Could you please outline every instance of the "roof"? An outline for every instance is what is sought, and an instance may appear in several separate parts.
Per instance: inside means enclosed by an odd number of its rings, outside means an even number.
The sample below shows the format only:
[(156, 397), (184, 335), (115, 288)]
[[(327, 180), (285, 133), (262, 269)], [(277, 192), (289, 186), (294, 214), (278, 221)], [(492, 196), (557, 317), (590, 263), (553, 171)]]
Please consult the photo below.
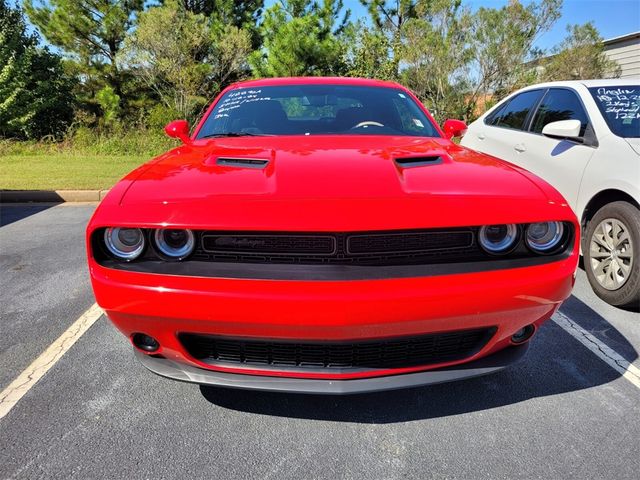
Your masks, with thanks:
[(612, 86), (619, 86), (640, 84), (640, 78), (622, 78), (618, 79), (604, 79), (582, 80), (577, 83), (581, 83), (587, 87)]
[(524, 89), (547, 87), (569, 86), (567, 87), (582, 85), (586, 87), (615, 86), (640, 85), (640, 78), (624, 78), (620, 79), (600, 79), (584, 80), (562, 81), (558, 81), (535, 84), (528, 86)]
[(345, 85), (368, 86), (394, 87), (396, 88), (402, 86), (395, 82), (372, 79), (348, 77), (329, 77), (310, 76), (306, 77), (287, 77), (267, 78), (238, 82), (232, 85), (231, 88), (240, 88), (266, 86), (298, 85), (307, 84), (322, 84)]
[(636, 31), (638, 32), (633, 32), (623, 35), (604, 40), (602, 43), (606, 46), (617, 43), (619, 43), (636, 38), (640, 38), (640, 31)]

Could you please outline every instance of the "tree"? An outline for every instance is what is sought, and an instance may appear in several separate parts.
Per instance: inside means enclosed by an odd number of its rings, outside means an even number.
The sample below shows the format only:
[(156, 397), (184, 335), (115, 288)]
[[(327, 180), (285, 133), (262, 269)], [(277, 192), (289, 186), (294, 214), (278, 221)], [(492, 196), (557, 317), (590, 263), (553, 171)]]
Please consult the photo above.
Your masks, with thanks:
[(261, 40), (257, 26), (261, 17), (264, 4), (264, 0), (180, 0), (185, 9), (197, 14), (199, 13), (203, 14), (211, 19), (214, 30), (216, 25), (221, 25), (226, 26), (230, 25), (246, 31), (251, 34), (252, 45), (254, 49), (259, 48)]
[(605, 54), (602, 39), (593, 23), (589, 22), (583, 25), (567, 25), (568, 35), (560, 45), (554, 49), (554, 55), (541, 63), (544, 69), (541, 76), (544, 81), (561, 80), (575, 80), (601, 78), (617, 78), (620, 74), (620, 68), (616, 62), (609, 60)]
[(0, 136), (5, 137), (32, 138), (40, 138), (47, 135), (62, 135), (72, 118), (71, 79), (64, 74), (60, 58), (45, 49), (38, 48), (38, 38), (34, 35), (27, 35), (25, 22), (21, 10), (8, 7), (6, 0), (0, 0)]
[(425, 102), (440, 121), (453, 116), (468, 119), (475, 117), (478, 102), (492, 96), (500, 96), (531, 80), (524, 62), (530, 57), (533, 44), (540, 34), (549, 29), (559, 17), (561, 0), (530, 1), (525, 7), (519, 0), (510, 0), (507, 5), (499, 9), (482, 7), (473, 12), (463, 7), (461, 0), (360, 0), (368, 8), (374, 26), (387, 40), (389, 61), (394, 67), (395, 74)]
[(210, 45), (209, 62), (212, 67), (211, 74), (212, 82), (210, 86), (210, 91), (212, 95), (216, 93), (230, 84), (249, 74), (249, 68), (247, 58), (253, 50), (252, 47), (251, 32), (232, 25), (228, 25), (223, 28), (212, 29)]
[(259, 27), (263, 40), (263, 49), (252, 54), (249, 61), (255, 75), (267, 77), (279, 76), (338, 75), (344, 73), (346, 69), (345, 61), (346, 45), (342, 37), (349, 22), (350, 10), (343, 11), (343, 0), (325, 0), (321, 2), (309, 0), (284, 0), (275, 4), (266, 11), (264, 21)]
[(424, 4), (424, 1), (416, 0), (392, 0), (388, 2), (387, 0), (360, 0), (361, 4), (366, 7), (372, 20), (374, 26), (377, 30), (379, 34), (386, 36), (389, 44), (389, 49), (387, 53), (392, 71), (392, 77), (398, 77), (400, 73), (400, 51), (402, 47), (402, 36), (407, 22), (412, 19), (416, 18), (416, 10), (420, 3)]
[(404, 68), (401, 73), (404, 83), (415, 92), (420, 99), (425, 103), (439, 121), (452, 117), (466, 117), (466, 102), (465, 95), (469, 88), (466, 74), (468, 65), (472, 58), (473, 52), (469, 49), (467, 32), (470, 22), (470, 14), (462, 9), (460, 0), (435, 0), (417, 4), (414, 8), (415, 16), (405, 22), (401, 34), (401, 47), (398, 54)]
[(345, 37), (348, 47), (345, 60), (347, 65), (347, 75), (354, 77), (374, 78), (386, 80), (397, 80), (397, 65), (391, 56), (391, 43), (388, 37), (377, 28), (372, 28), (361, 22), (347, 28)]
[(264, 0), (242, 0), (238, 1), (230, 0), (179, 0), (185, 9), (197, 14), (203, 14), (208, 17), (212, 15), (218, 15), (224, 18), (228, 23), (237, 27), (242, 27), (249, 23), (255, 24), (259, 20), (264, 3)]
[(84, 75), (93, 75), (97, 73), (105, 83), (111, 87), (120, 100), (124, 100), (122, 76), (117, 63), (117, 58), (127, 33), (133, 28), (137, 13), (143, 9), (144, 0), (25, 0), (24, 5), (29, 18), (38, 28), (48, 42), (62, 49), (69, 54), (82, 66)]
[(204, 14), (196, 14), (185, 9), (183, 3), (176, 0), (166, 0), (162, 6), (152, 7), (140, 15), (138, 27), (128, 40), (124, 52), (125, 62), (132, 67), (132, 73), (140, 78), (155, 92), (166, 107), (184, 118), (192, 119), (233, 73), (243, 70), (245, 59), (251, 48), (250, 38), (248, 33), (233, 26), (227, 26), (213, 38), (209, 20)]
[(480, 7), (473, 17), (470, 34), (470, 47), (474, 53), (470, 70), (469, 83), (475, 87), (469, 92), (468, 100), (471, 114), (480, 99), (489, 95), (500, 97), (519, 87), (535, 81), (526, 62), (534, 53), (533, 44), (541, 34), (549, 30), (560, 16), (561, 0), (543, 0), (538, 3), (532, 2), (525, 6), (517, 0), (511, 0), (507, 5), (499, 9)]

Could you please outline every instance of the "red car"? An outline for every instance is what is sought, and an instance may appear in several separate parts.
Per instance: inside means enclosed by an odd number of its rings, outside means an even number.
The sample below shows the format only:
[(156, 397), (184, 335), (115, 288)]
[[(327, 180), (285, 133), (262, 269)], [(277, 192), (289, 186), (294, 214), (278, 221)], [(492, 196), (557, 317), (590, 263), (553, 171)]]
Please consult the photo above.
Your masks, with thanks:
[(464, 134), (463, 122), (448, 119), (441, 130), (413, 93), (396, 83), (348, 78), (290, 78), (258, 80), (235, 84), (221, 93), (190, 136), (186, 121), (174, 121), (165, 128), (170, 136), (181, 138), (184, 144), (136, 169), (116, 185), (98, 207), (87, 228), (88, 260), (96, 300), (119, 330), (131, 340), (139, 360), (153, 372), (178, 380), (231, 387), (316, 393), (354, 393), (436, 383), (494, 372), (523, 357), (528, 341), (571, 292), (578, 259), (578, 226), (575, 216), (557, 191), (527, 171), (456, 145), (449, 139)]

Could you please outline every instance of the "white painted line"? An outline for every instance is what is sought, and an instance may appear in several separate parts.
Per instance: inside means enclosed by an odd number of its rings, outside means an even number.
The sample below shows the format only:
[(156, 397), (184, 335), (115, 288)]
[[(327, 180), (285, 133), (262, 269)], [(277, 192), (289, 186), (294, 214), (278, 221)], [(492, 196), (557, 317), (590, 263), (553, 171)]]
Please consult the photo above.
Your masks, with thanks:
[(86, 311), (56, 340), (36, 359), (9, 385), (0, 393), (0, 419), (2, 419), (30, 389), (38, 382), (76, 342), (96, 321), (103, 313), (101, 309), (95, 303)]
[(578, 325), (568, 317), (560, 312), (556, 312), (552, 318), (552, 320), (586, 347), (593, 353), (615, 370), (635, 386), (640, 389), (640, 370), (615, 351), (602, 342), (593, 335)]

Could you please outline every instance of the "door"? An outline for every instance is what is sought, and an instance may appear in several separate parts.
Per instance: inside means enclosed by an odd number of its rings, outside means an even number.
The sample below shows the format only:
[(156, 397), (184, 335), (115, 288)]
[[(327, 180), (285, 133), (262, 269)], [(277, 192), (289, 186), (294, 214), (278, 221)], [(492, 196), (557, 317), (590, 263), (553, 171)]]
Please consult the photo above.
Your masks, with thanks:
[(521, 145), (526, 139), (528, 134), (524, 132), (529, 122), (530, 116), (546, 90), (529, 90), (518, 94), (505, 101), (503, 105), (498, 107), (492, 114), (485, 118), (484, 123), (478, 122), (477, 127), (470, 130), (463, 139), (462, 144), (482, 152), (519, 165), (521, 161)]
[[(576, 212), (577, 200), (583, 173), (597, 146), (597, 141), (585, 109), (576, 92), (567, 88), (551, 88), (545, 94), (532, 117), (525, 137), (512, 145), (520, 150), (517, 163), (545, 180), (559, 190)], [(573, 119), (581, 121), (580, 139), (574, 140), (565, 140), (550, 138), (542, 135), (542, 128), (551, 122)]]

